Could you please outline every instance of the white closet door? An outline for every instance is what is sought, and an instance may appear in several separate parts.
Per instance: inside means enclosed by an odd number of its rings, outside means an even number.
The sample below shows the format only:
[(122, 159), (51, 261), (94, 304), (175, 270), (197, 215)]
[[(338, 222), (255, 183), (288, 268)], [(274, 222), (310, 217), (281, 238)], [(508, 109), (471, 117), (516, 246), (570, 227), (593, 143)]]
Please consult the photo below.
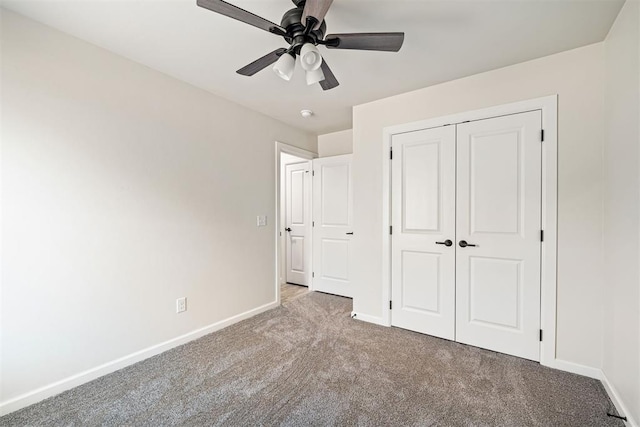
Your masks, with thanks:
[(353, 256), (353, 214), (351, 168), (351, 155), (343, 155), (313, 160), (314, 175), (313, 180), (313, 268), (314, 272), (313, 283), (313, 290), (352, 298), (351, 281), (351, 268)]
[(308, 162), (289, 164), (285, 166), (285, 208), (286, 282), (307, 286), (309, 282), (310, 268), (311, 239), (308, 235), (311, 218), (310, 188), (309, 181), (311, 179)]
[(454, 339), (455, 319), (455, 185), (455, 126), (448, 126), (392, 136), (392, 185), (392, 325), (452, 340)]
[(539, 361), (541, 217), (541, 112), (535, 111), (457, 125), (457, 196), (456, 341), (533, 360)]

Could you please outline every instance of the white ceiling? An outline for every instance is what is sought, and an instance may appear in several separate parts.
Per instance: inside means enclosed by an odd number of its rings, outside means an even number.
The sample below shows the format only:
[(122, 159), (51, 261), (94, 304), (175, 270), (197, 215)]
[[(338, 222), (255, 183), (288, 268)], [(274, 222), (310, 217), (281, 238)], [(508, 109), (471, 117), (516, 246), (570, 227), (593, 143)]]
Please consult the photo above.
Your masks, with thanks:
[[(196, 6), (196, 0), (37, 0), (0, 0), (2, 6), (177, 78), (299, 128), (318, 134), (351, 128), (351, 106), (597, 42), (604, 39), (622, 5), (624, 0), (483, 0), (465, 1), (443, 0), (335, 0), (326, 18), (329, 33), (389, 31), (402, 31), (406, 33), (404, 45), (400, 53), (320, 50), (342, 85), (324, 93), (318, 85), (307, 87), (299, 67), (292, 82), (284, 82), (267, 68), (253, 77), (240, 76), (234, 71), (278, 47), (285, 47), (284, 39)], [(279, 24), (284, 11), (293, 7), (291, 0), (230, 0), (234, 4)], [(316, 116), (304, 120), (299, 113), (302, 108), (314, 110)]]

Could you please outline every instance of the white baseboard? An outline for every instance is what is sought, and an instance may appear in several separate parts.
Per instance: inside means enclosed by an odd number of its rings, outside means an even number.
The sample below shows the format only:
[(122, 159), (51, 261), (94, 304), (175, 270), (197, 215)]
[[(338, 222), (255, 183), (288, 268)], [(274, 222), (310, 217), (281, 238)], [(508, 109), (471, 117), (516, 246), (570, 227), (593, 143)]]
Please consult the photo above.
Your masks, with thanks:
[(587, 366), (559, 359), (554, 359), (547, 363), (543, 363), (543, 365), (549, 367), (560, 370), (596, 379), (601, 380), (602, 378), (602, 373), (601, 369)]
[(357, 320), (359, 320), (383, 326), (389, 326), (389, 325), (385, 323), (383, 318), (381, 317), (372, 316), (360, 313), (355, 312), (351, 312), (351, 317)]
[(602, 374), (601, 381), (607, 393), (614, 404), (619, 414), (627, 417), (626, 425), (630, 427), (640, 427), (636, 420), (632, 417), (628, 408), (624, 403), (616, 389), (609, 381), (603, 371)]
[(609, 397), (614, 404), (619, 414), (627, 417), (626, 426), (633, 427), (640, 427), (637, 422), (630, 414), (628, 408), (624, 403), (616, 389), (609, 381), (604, 372), (600, 369), (586, 366), (558, 359), (553, 359), (550, 364), (545, 364), (545, 366), (581, 375), (600, 380), (604, 387)]
[(278, 302), (272, 302), (198, 329), (169, 340), (125, 356), (74, 375), (15, 397), (0, 403), (0, 416), (10, 413), (85, 383), (176, 347), (261, 313), (279, 306)]

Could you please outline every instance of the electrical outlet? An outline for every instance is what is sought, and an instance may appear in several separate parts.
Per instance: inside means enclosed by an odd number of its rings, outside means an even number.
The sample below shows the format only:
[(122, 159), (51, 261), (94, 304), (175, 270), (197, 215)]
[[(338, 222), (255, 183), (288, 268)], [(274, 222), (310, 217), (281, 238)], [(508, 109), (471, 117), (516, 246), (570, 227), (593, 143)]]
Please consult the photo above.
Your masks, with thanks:
[(257, 216), (257, 226), (259, 227), (263, 227), (267, 225), (267, 216), (265, 215), (260, 215), (262, 216)]
[(176, 300), (176, 312), (178, 313), (185, 312), (187, 309), (187, 304), (186, 297), (181, 297)]

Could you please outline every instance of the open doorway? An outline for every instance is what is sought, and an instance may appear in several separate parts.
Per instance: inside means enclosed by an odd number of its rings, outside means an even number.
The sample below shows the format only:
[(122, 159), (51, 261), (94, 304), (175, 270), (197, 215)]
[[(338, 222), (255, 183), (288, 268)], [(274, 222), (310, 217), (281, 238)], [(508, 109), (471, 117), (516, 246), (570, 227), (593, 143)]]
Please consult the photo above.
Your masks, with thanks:
[(278, 142), (276, 146), (277, 186), (277, 205), (278, 211), (277, 246), (277, 285), (278, 299), (284, 303), (309, 291), (312, 284), (311, 254), (312, 248), (311, 240), (312, 236), (312, 159), (318, 155)]

